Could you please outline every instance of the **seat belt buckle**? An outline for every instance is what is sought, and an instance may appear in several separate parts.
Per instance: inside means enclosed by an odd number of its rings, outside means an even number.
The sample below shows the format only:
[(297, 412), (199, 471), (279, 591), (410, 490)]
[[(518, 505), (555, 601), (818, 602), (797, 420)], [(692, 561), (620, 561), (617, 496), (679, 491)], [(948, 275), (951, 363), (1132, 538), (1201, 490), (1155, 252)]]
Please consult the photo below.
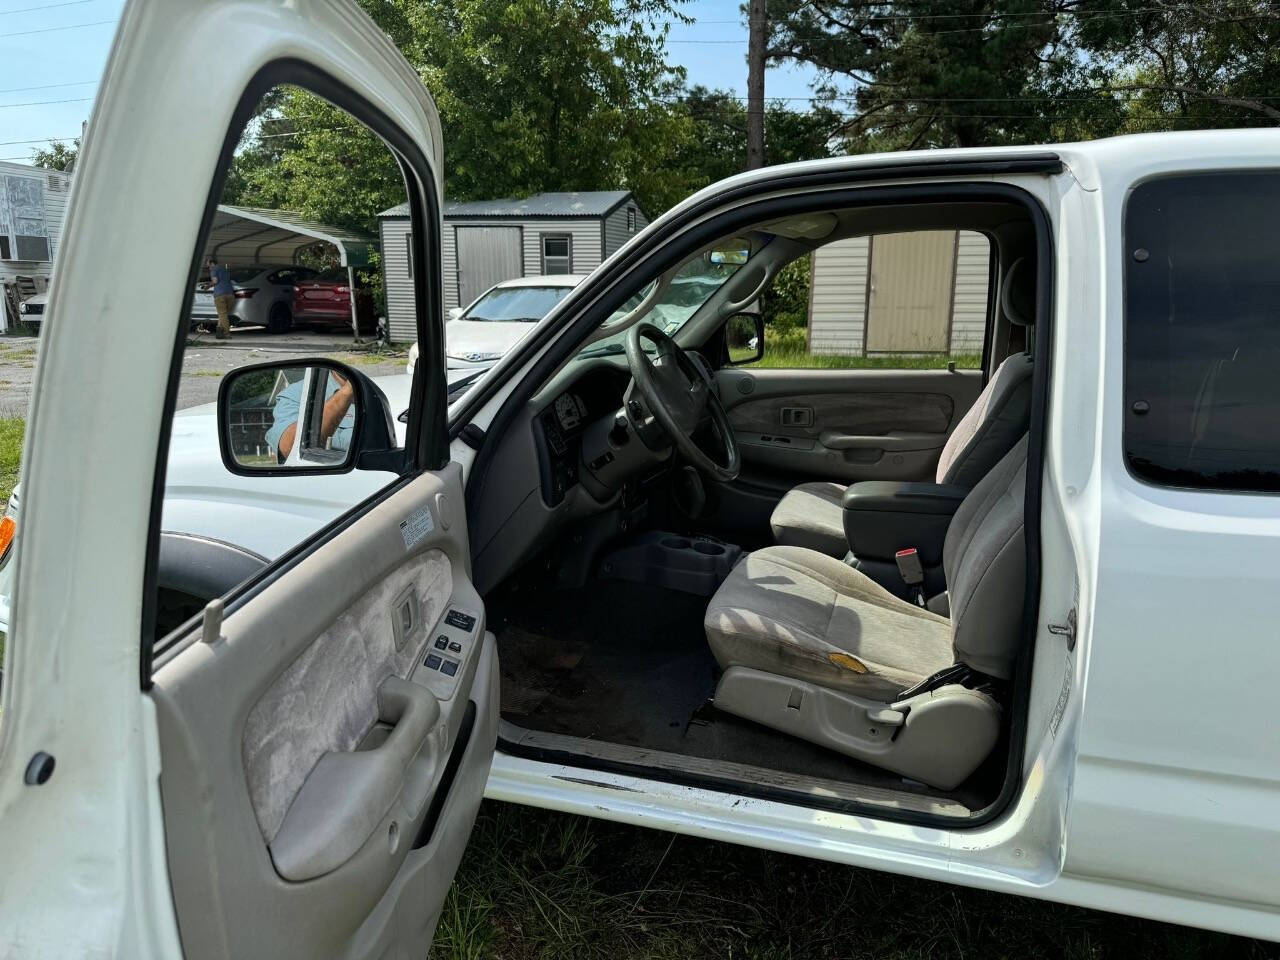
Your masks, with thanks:
[(895, 560), (900, 575), (905, 584), (910, 588), (916, 603), (920, 606), (925, 607), (924, 593), (921, 585), (924, 579), (924, 572), (917, 548), (912, 547), (899, 550), (895, 553)]

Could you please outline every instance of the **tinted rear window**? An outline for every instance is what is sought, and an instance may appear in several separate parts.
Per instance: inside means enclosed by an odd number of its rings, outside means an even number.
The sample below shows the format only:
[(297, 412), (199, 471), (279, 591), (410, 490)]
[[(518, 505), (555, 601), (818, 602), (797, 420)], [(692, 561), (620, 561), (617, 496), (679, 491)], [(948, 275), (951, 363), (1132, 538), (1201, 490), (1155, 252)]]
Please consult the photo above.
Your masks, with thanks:
[(231, 268), (230, 273), (231, 280), (235, 283), (245, 283), (254, 279), (262, 272), (262, 267), (239, 267)]
[(1130, 469), (1139, 478), (1162, 485), (1231, 491), (1280, 491), (1280, 173), (1181, 176), (1148, 182), (1135, 189), (1128, 200), (1125, 225), (1125, 452)]

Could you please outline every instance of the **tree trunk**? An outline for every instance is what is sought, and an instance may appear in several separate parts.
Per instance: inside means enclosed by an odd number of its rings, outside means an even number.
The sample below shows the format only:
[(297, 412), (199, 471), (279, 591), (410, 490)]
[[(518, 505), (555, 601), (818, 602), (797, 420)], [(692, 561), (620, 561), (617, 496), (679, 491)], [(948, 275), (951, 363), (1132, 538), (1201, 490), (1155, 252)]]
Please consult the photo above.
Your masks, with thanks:
[(764, 123), (765, 108), (764, 98), (767, 22), (766, 0), (750, 0), (749, 9), (748, 88), (747, 123), (747, 149), (746, 166), (748, 170), (760, 168), (765, 164)]

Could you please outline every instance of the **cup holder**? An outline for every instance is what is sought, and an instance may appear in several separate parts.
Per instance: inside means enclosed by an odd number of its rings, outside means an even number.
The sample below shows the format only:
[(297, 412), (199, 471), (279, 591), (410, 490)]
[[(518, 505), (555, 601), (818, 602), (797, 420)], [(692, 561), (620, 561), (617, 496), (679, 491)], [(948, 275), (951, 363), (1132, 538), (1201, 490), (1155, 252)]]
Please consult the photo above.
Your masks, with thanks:
[(674, 537), (663, 538), (661, 542), (663, 547), (674, 550), (687, 550), (694, 546), (689, 539)]
[(709, 556), (722, 556), (726, 552), (724, 546), (719, 544), (703, 541), (699, 541), (692, 544), (693, 549), (698, 553)]

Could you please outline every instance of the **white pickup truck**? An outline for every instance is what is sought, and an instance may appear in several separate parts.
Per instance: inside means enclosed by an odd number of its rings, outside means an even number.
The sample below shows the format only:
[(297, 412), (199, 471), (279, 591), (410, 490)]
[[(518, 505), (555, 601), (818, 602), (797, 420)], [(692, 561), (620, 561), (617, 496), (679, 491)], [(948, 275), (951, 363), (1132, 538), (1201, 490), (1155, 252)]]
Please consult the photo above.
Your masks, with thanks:
[[(414, 269), (419, 360), (404, 423), (373, 381), (329, 359), (242, 368), (227, 376), (203, 442), (208, 484), (176, 530), (164, 476), (183, 426), (173, 409), (185, 312), (226, 167), (262, 93), (286, 82), (320, 94), (378, 133), (404, 170), (415, 264), (439, 252), (442, 141), (438, 116), (415, 71), (360, 11), (336, 0), (298, 4), (133, 0), (127, 4), (82, 153), (36, 376), (23, 469), (24, 502), (16, 546), (0, 734), (0, 940), (27, 957), (394, 957), (425, 955), (482, 795), (933, 879), (1280, 940), (1280, 744), (1273, 715), (1280, 529), (1280, 131), (1182, 133), (1071, 144), (853, 157), (760, 170), (702, 190), (628, 240), (452, 406), (447, 405), (439, 271)], [(910, 343), (979, 359), (926, 369), (789, 363), (752, 308), (787, 263), (843, 250), (861, 282), (862, 306), (835, 317), (861, 357)], [(165, 533), (216, 540), (248, 511), (273, 524), (272, 491), (348, 477), (353, 498), (295, 519), (299, 540), (204, 594), (166, 595), (157, 560)], [(915, 267), (910, 252), (941, 251), (949, 281)], [(227, 503), (228, 477), (253, 478), (254, 503)], [(243, 412), (269, 409), (276, 419), (250, 438)], [(951, 326), (928, 327), (926, 292)], [(976, 248), (986, 269), (959, 268)]]

